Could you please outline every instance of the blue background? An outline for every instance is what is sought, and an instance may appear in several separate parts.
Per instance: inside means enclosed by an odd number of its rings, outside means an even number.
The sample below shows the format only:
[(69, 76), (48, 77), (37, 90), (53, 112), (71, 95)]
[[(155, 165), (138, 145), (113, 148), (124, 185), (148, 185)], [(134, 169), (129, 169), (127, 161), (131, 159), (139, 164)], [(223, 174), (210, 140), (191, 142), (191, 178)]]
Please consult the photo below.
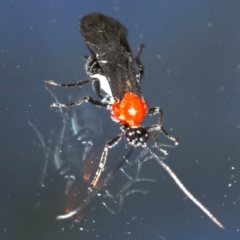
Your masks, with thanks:
[[(0, 16), (0, 116), (1, 120), (0, 129), (0, 235), (1, 239), (122, 239), (212, 240), (240, 239), (240, 13), (240, 1), (191, 0), (171, 1), (118, 1), (102, 0), (80, 1), (72, 0), (12, 1), (1, 1)], [(99, 12), (117, 19), (128, 28), (128, 39), (134, 55), (140, 43), (144, 43), (146, 47), (141, 58), (146, 70), (141, 86), (145, 98), (150, 106), (160, 106), (164, 112), (164, 127), (180, 140), (180, 146), (170, 150), (170, 156), (166, 161), (190, 190), (225, 226), (225, 230), (220, 229), (215, 225), (188, 199), (184, 195), (164, 170), (153, 161), (146, 168), (144, 174), (158, 180), (155, 184), (148, 184), (148, 195), (133, 195), (124, 201), (124, 210), (113, 216), (105, 209), (101, 212), (95, 211), (96, 222), (94, 230), (91, 226), (88, 231), (80, 231), (77, 227), (71, 230), (61, 222), (57, 222), (51, 218), (55, 213), (42, 212), (40, 197), (41, 191), (38, 182), (44, 157), (40, 148), (36, 146), (38, 139), (26, 121), (30, 120), (37, 124), (41, 133), (47, 136), (55, 124), (60, 124), (59, 117), (49, 106), (53, 101), (44, 87), (44, 80), (53, 79), (59, 82), (73, 82), (86, 77), (82, 56), (90, 54), (79, 34), (78, 26), (80, 17), (92, 12)], [(51, 190), (52, 198), (49, 202), (49, 210), (58, 201), (52, 192), (61, 192), (56, 183)], [(60, 91), (65, 102), (70, 91)], [(114, 134), (118, 132), (118, 125), (113, 123), (111, 127)]]

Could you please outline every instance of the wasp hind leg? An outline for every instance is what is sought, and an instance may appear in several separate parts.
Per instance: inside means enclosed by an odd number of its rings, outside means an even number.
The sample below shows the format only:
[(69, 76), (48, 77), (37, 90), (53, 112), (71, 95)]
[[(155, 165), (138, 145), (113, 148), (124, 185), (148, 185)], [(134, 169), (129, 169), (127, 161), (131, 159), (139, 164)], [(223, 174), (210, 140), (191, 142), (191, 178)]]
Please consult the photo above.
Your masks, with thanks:
[[(91, 76), (92, 75), (97, 74), (97, 73), (101, 74), (101, 68), (96, 58), (97, 57), (90, 57), (84, 56), (84, 58), (86, 61), (85, 67), (87, 74)], [(70, 83), (66, 84), (64, 83), (62, 84), (54, 82), (56, 81), (50, 80), (44, 81), (48, 84), (59, 87), (63, 87), (67, 88), (72, 87), (81, 87), (90, 82), (92, 82), (98, 80), (97, 78), (92, 78), (90, 77), (90, 78), (78, 81), (79, 82), (74, 83)]]
[(168, 133), (164, 128), (163, 125), (163, 113), (160, 107), (154, 107), (156, 108), (151, 108), (148, 110), (148, 114), (151, 115), (159, 114), (159, 120), (157, 125), (153, 125), (145, 128), (149, 131), (156, 131), (152, 138), (153, 138), (155, 145), (159, 151), (160, 151), (166, 156), (168, 156), (168, 152), (160, 146), (160, 145), (156, 140), (160, 133), (163, 133), (169, 140), (173, 141), (175, 145), (178, 145), (179, 143), (179, 141), (174, 137), (169, 134)]

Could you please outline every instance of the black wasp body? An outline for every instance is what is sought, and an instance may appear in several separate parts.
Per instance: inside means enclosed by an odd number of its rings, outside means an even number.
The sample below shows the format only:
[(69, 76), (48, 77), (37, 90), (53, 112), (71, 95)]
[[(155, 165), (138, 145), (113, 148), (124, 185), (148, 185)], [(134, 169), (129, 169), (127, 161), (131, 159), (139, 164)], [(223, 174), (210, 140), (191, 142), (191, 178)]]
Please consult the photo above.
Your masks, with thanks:
[[(89, 79), (82, 80), (76, 83), (64, 84), (59, 84), (50, 80), (46, 83), (56, 86), (65, 87), (82, 86), (87, 83), (92, 82), (94, 90), (99, 98), (99, 100), (86, 96), (72, 103), (63, 104), (57, 103), (52, 104), (52, 107), (65, 107), (79, 105), (84, 102), (88, 102), (100, 107), (106, 108), (110, 110), (112, 119), (122, 125), (121, 129), (121, 133), (107, 143), (104, 148), (100, 161), (99, 167), (91, 184), (92, 188), (97, 186), (100, 176), (105, 166), (107, 158), (108, 150), (119, 142), (124, 134), (129, 144), (135, 147), (140, 146), (147, 147), (147, 142), (149, 138), (153, 139), (156, 146), (165, 156), (168, 154), (166, 150), (162, 149), (156, 139), (161, 132), (171, 140), (178, 144), (178, 141), (167, 133), (162, 126), (162, 112), (159, 107), (149, 108), (142, 95), (139, 83), (144, 72), (143, 66), (140, 60), (140, 55), (144, 46), (140, 46), (137, 56), (133, 60), (130, 48), (127, 41), (127, 29), (116, 20), (98, 13), (95, 13), (84, 16), (80, 22), (80, 31), (83, 38), (91, 52), (92, 56), (87, 58), (86, 66), (86, 70), (90, 77)], [(158, 124), (145, 127), (141, 125), (147, 114), (151, 115), (158, 114), (160, 115)], [(139, 68), (139, 73), (135, 72), (134, 60)], [(152, 137), (149, 133), (153, 131), (155, 132)]]
[[(143, 66), (140, 60), (141, 53), (144, 46), (140, 46), (137, 56), (133, 60), (130, 48), (127, 41), (127, 29), (116, 20), (98, 13), (93, 13), (83, 17), (80, 23), (80, 31), (83, 38), (91, 52), (92, 56), (87, 58), (86, 66), (86, 70), (90, 78), (75, 83), (65, 84), (59, 84), (51, 80), (47, 81), (48, 84), (61, 87), (72, 87), (76, 86), (80, 87), (87, 83), (92, 82), (95, 91), (99, 99), (97, 100), (87, 96), (80, 99), (75, 102), (65, 104), (57, 103), (53, 103), (51, 107), (67, 107), (76, 105), (80, 105), (84, 102), (88, 102), (97, 106), (106, 108), (110, 110), (112, 119), (122, 125), (121, 128), (121, 133), (106, 143), (100, 160), (99, 167), (91, 183), (90, 191), (98, 186), (99, 179), (105, 167), (109, 148), (115, 147), (124, 135), (129, 144), (135, 147), (141, 146), (146, 149), (159, 164), (164, 168), (186, 195), (220, 227), (224, 228), (222, 224), (188, 191), (168, 165), (161, 160), (147, 145), (149, 138), (153, 140), (156, 148), (166, 156), (168, 154), (166, 150), (162, 149), (160, 145), (157, 141), (157, 137), (162, 133), (177, 145), (178, 143), (177, 139), (169, 135), (163, 128), (163, 120), (162, 111), (159, 107), (149, 108), (142, 95), (139, 83), (144, 72)], [(145, 127), (141, 125), (147, 114), (152, 115), (159, 114), (159, 119), (157, 124), (152, 125)], [(79, 207), (76, 209), (63, 218), (71, 217), (79, 211)], [(135, 73), (134, 60), (139, 68), (139, 72)], [(154, 134), (149, 134), (154, 131)]]
[[(139, 85), (140, 75), (136, 75), (131, 52), (130, 48), (127, 41), (127, 29), (114, 19), (100, 14), (91, 14), (82, 18), (80, 25), (80, 31), (83, 38), (93, 55), (89, 60), (89, 63), (95, 63), (87, 67), (88, 72), (94, 77), (105, 77), (109, 86), (103, 87), (104, 83), (101, 84), (101, 89), (108, 88), (111, 90), (106, 90), (107, 94), (113, 97), (113, 101), (119, 101), (123, 99), (124, 95), (128, 92), (132, 92), (140, 98), (142, 98), (141, 91)], [(91, 67), (95, 65), (95, 69)]]

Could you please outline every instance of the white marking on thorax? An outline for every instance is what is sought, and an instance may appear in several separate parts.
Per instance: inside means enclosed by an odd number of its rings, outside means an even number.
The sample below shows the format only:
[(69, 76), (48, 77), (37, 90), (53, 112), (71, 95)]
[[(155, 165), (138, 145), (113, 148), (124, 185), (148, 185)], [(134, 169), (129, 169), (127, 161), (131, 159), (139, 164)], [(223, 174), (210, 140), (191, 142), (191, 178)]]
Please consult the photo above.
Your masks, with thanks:
[(111, 88), (110, 87), (109, 83), (107, 79), (104, 75), (99, 74), (95, 74), (90, 76), (93, 78), (95, 78), (99, 79), (100, 85), (101, 90), (102, 90), (109, 96), (108, 100), (112, 105), (114, 102), (114, 100)]

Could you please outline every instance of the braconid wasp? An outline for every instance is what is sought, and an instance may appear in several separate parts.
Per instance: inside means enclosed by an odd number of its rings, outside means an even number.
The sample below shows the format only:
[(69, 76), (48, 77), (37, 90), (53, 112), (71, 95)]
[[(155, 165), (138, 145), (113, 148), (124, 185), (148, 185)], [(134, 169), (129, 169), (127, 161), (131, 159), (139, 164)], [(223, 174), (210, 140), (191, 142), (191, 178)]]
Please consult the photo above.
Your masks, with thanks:
[[(93, 55), (86, 58), (86, 71), (90, 78), (80, 81), (76, 83), (62, 84), (57, 83), (51, 80), (45, 82), (49, 84), (60, 87), (81, 87), (87, 83), (92, 82), (93, 87), (99, 99), (97, 100), (87, 96), (80, 99), (74, 102), (64, 104), (60, 103), (54, 103), (50, 106), (59, 108), (80, 105), (84, 102), (90, 103), (99, 107), (103, 107), (110, 110), (112, 119), (120, 124), (121, 133), (106, 143), (101, 156), (99, 166), (89, 188), (90, 192), (97, 188), (101, 174), (104, 170), (106, 163), (109, 149), (117, 145), (124, 135), (128, 143), (134, 147), (140, 146), (148, 150), (149, 152), (156, 160), (170, 175), (186, 195), (220, 227), (224, 228), (222, 224), (188, 191), (175, 174), (147, 145), (148, 140), (152, 139), (156, 148), (166, 156), (169, 155), (167, 151), (161, 147), (157, 140), (158, 137), (161, 133), (178, 145), (178, 140), (167, 133), (163, 127), (163, 114), (160, 107), (149, 108), (142, 95), (140, 85), (140, 81), (144, 72), (144, 68), (140, 60), (140, 56), (145, 45), (141, 45), (136, 56), (133, 60), (129, 45), (127, 41), (127, 29), (116, 20), (98, 13), (93, 13), (83, 17), (80, 22), (80, 32), (84, 41)], [(141, 125), (147, 115), (154, 115), (159, 113), (159, 119), (157, 124), (145, 127)], [(138, 65), (139, 69), (138, 73), (135, 72), (134, 61)], [(72, 216), (77, 210), (73, 213), (68, 216)], [(154, 134), (149, 134), (154, 131)]]

